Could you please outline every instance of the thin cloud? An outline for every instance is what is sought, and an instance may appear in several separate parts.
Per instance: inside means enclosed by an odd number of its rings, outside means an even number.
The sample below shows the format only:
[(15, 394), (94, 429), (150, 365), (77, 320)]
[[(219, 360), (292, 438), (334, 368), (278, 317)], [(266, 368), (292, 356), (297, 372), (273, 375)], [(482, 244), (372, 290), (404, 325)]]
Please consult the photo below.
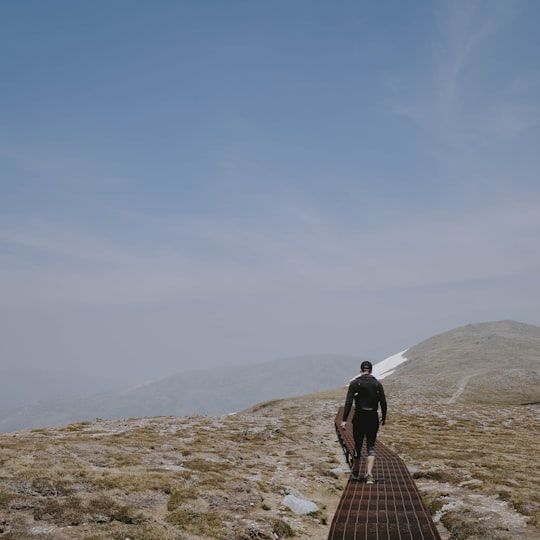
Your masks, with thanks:
[[(476, 88), (477, 82), (472, 80), (470, 75), (480, 73), (486, 68), (482, 64), (482, 60), (492, 43), (511, 18), (509, 14), (509, 2), (504, 6), (495, 2), (484, 3), (460, 0), (443, 4), (435, 30), (431, 38), (432, 54), (432, 64), (426, 63), (415, 76), (415, 81), (402, 77), (399, 83), (395, 82), (387, 87), (390, 94), (387, 99), (390, 112), (410, 118), (420, 124), (422, 128), (439, 137), (439, 142), (451, 141), (455, 143), (467, 135), (477, 118), (486, 120), (485, 115), (472, 111), (466, 101), (474, 94), (480, 98), (473, 103), (476, 110), (493, 110), (498, 103), (498, 92), (494, 92), (487, 81), (482, 81), (486, 86), (484, 93)], [(404, 87), (408, 88), (408, 101), (400, 98)], [(506, 81), (507, 86), (512, 86), (512, 81)], [(477, 127), (472, 131), (477, 132)]]
[(435, 62), (435, 78), (436, 102), (438, 118), (448, 125), (452, 125), (456, 115), (461, 116), (459, 110), (463, 95), (466, 91), (467, 82), (464, 73), (469, 66), (474, 63), (474, 55), (495, 33), (500, 24), (492, 12), (487, 15), (478, 3), (467, 1), (457, 1), (447, 4), (448, 12), (441, 25), (442, 38), (437, 47)]
[[(0, 240), (11, 245), (11, 264), (0, 273), (5, 298), (16, 304), (18, 292), (33, 290), (32, 298), (51, 303), (150, 303), (214, 297), (242, 298), (251, 295), (285, 295), (293, 291), (302, 292), (373, 291), (505, 276), (518, 276), (538, 271), (540, 263), (535, 247), (540, 231), (540, 206), (532, 202), (502, 208), (488, 206), (469, 214), (449, 214), (445, 217), (396, 215), (394, 220), (388, 220), (377, 230), (348, 230), (334, 218), (307, 209), (290, 212), (287, 221), (282, 213), (280, 223), (252, 224), (241, 228), (222, 221), (180, 222), (175, 229), (176, 234), (155, 231), (157, 242), (144, 247), (110, 242), (81, 232), (50, 227), (34, 231), (0, 232)], [(217, 244), (222, 247), (201, 252), (201, 241)], [(178, 244), (179, 230), (183, 242)]]

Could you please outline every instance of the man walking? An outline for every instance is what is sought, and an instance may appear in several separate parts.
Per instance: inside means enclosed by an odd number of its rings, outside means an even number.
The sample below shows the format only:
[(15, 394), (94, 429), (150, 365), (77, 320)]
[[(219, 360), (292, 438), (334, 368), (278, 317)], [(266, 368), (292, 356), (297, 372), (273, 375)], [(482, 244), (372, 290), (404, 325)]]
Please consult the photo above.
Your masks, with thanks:
[(353, 399), (355, 403), (355, 410), (352, 423), (355, 446), (355, 454), (353, 458), (352, 478), (358, 481), (360, 472), (360, 454), (364, 438), (366, 439), (367, 455), (367, 473), (365, 477), (366, 484), (374, 484), (372, 473), (375, 460), (375, 443), (379, 425), (378, 408), (380, 403), (382, 416), (379, 424), (385, 425), (387, 410), (387, 404), (382, 384), (372, 374), (372, 364), (368, 360), (361, 363), (361, 374), (350, 382), (345, 402), (343, 417), (340, 428), (345, 429), (347, 419), (352, 407)]

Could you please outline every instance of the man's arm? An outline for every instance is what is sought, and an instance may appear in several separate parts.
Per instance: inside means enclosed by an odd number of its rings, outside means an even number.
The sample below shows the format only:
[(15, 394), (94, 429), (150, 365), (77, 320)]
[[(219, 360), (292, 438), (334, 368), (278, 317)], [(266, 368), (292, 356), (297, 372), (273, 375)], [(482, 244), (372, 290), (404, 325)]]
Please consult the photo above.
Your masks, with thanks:
[(384, 425), (386, 421), (387, 409), (387, 404), (385, 396), (384, 389), (381, 383), (379, 381), (379, 400), (381, 408), (382, 417), (381, 418), (381, 424)]
[(346, 422), (351, 409), (355, 393), (354, 382), (355, 381), (351, 381), (349, 385), (345, 402), (343, 416), (341, 426), (344, 429), (346, 426)]

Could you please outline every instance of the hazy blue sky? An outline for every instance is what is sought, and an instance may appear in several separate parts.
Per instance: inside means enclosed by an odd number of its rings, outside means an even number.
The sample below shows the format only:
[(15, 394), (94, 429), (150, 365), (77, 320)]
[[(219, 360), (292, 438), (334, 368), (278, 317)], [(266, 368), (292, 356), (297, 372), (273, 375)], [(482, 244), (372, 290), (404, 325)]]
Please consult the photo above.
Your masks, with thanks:
[(167, 375), (187, 368), (253, 362), (307, 353), (347, 353), (380, 360), (444, 330), (472, 322), (509, 319), (540, 325), (540, 2), (534, 0), (316, 1), (312, 0), (232, 1), (27, 1), (0, 1), (0, 360), (3, 366), (18, 365), (64, 367), (135, 379)]

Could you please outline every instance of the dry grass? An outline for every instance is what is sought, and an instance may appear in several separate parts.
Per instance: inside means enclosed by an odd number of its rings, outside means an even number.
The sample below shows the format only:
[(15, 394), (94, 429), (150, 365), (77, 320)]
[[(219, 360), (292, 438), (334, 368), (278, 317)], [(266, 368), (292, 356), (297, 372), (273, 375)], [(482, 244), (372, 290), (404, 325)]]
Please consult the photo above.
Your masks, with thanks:
[[(223, 417), (169, 417), (74, 424), (58, 430), (39, 430), (0, 435), (0, 539), (103, 540), (235, 540), (289, 538), (325, 538), (348, 476), (333, 424), (335, 414), (345, 395), (344, 389), (319, 394), (264, 403), (239, 415)], [(540, 450), (537, 428), (539, 406), (472, 405), (467, 401), (447, 402), (454, 390), (450, 386), (429, 395), (412, 385), (422, 386), (425, 382), (405, 379), (385, 382), (390, 405), (388, 423), (381, 432), (381, 440), (398, 452), (409, 465), (444, 538), (455, 540), (490, 538), (536, 538), (540, 537), (536, 463)], [(317, 504), (318, 512), (303, 516), (295, 515), (281, 504), (285, 494), (292, 487)]]
[[(481, 393), (475, 392), (476, 402), (470, 401), (464, 391), (462, 399), (448, 404), (448, 396), (453, 392), (450, 384), (446, 396), (424, 395), (422, 402), (410, 401), (410, 396), (420, 390), (410, 391), (412, 380), (401, 381), (396, 379), (385, 384), (393, 402), (389, 419), (381, 439), (393, 449), (410, 465), (431, 509), (450, 532), (452, 540), (491, 538), (495, 539), (534, 538), (540, 537), (540, 502), (538, 494), (537, 458), (540, 454), (540, 439), (538, 431), (540, 409), (539, 405), (483, 405), (477, 402), (485, 401)], [(415, 384), (428, 389), (433, 385), (419, 378)], [(498, 399), (505, 402), (501, 394)]]
[[(166, 540), (173, 539), (271, 539), (293, 537), (317, 538), (324, 536), (329, 521), (328, 503), (337, 505), (343, 482), (325, 463), (340, 464), (340, 449), (331, 430), (335, 405), (323, 399), (315, 408), (323, 423), (314, 430), (304, 424), (307, 404), (301, 399), (262, 405), (259, 411), (226, 417), (173, 417), (74, 424), (58, 430), (37, 430), (0, 435), (0, 538), (24, 538), (101, 540), (130, 539)], [(320, 510), (308, 516), (296, 516), (280, 503), (290, 486), (316, 501)]]

